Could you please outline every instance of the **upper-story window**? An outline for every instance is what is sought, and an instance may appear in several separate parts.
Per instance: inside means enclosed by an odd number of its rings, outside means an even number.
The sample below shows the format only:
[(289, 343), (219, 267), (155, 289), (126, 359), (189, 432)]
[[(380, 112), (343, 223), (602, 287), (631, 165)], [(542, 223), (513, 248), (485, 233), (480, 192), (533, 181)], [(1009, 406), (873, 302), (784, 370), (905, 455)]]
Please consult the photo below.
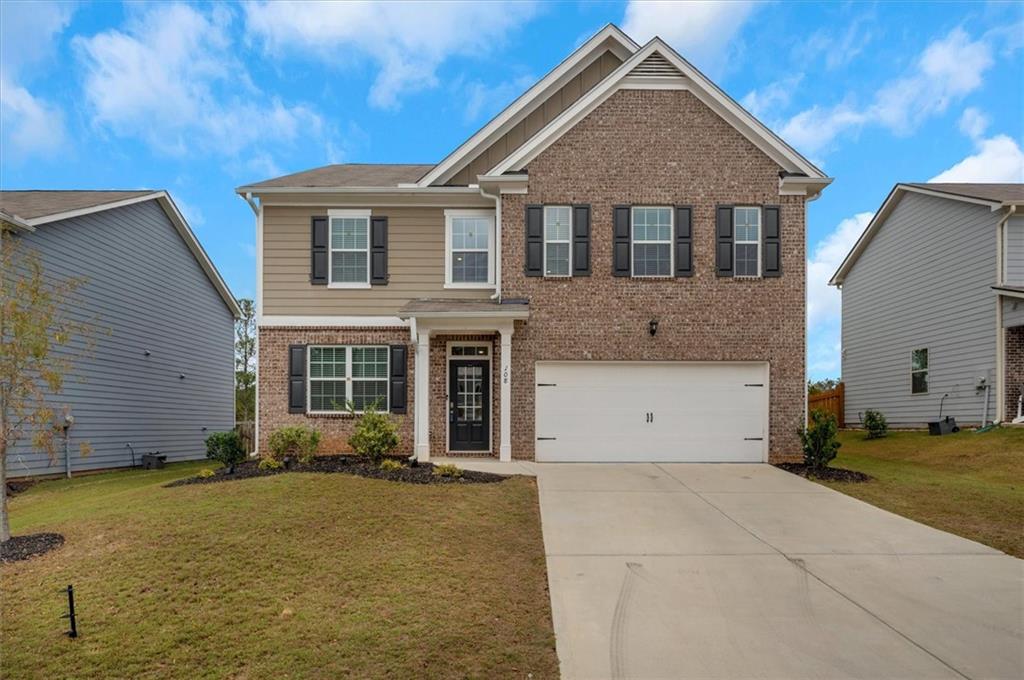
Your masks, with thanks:
[(330, 210), (328, 214), (330, 221), (330, 261), (329, 266), (330, 276), (329, 285), (336, 287), (369, 287), (370, 268), (369, 263), (369, 242), (370, 210)]
[(568, 277), (571, 273), (571, 208), (567, 206), (544, 206), (544, 275), (551, 277)]
[(734, 277), (757, 277), (761, 275), (760, 265), (761, 233), (761, 210), (757, 207), (735, 207), (734, 212), (734, 228), (735, 232), (734, 243), (735, 254), (734, 259), (735, 264)]
[(633, 207), (632, 212), (632, 276), (637, 277), (667, 277), (672, 275), (672, 234), (673, 230), (672, 215), (673, 210), (668, 207)]
[(477, 210), (446, 210), (446, 287), (479, 288), (494, 287), (494, 259), (495, 223), (493, 211)]

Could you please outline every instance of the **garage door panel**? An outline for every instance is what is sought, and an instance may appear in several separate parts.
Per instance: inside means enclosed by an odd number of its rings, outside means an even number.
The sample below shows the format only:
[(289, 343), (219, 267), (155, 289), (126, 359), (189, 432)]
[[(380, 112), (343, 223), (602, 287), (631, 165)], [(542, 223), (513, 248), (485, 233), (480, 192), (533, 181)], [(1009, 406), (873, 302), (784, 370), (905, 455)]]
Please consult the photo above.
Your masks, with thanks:
[(536, 366), (536, 449), (538, 461), (641, 462), (759, 462), (765, 459), (767, 432), (767, 363), (614, 362), (539, 362)]

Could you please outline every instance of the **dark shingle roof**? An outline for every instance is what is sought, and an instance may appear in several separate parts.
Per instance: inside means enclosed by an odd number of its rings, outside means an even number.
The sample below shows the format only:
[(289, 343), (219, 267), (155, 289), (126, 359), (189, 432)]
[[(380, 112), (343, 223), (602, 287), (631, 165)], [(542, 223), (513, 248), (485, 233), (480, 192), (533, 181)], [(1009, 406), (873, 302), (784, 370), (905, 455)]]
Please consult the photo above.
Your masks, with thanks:
[(55, 190), (27, 190), (25, 191), (0, 191), (0, 210), (26, 220), (30, 220), (75, 210), (93, 207), (155, 193), (151, 190), (121, 191)]
[(1024, 184), (1019, 183), (908, 183), (909, 186), (937, 191), (954, 195), (1002, 203), (1017, 204), (1024, 204)]
[(275, 187), (298, 188), (342, 187), (394, 187), (401, 183), (413, 183), (435, 166), (431, 164), (334, 164), (300, 172), (252, 184), (246, 185), (245, 189), (254, 189)]

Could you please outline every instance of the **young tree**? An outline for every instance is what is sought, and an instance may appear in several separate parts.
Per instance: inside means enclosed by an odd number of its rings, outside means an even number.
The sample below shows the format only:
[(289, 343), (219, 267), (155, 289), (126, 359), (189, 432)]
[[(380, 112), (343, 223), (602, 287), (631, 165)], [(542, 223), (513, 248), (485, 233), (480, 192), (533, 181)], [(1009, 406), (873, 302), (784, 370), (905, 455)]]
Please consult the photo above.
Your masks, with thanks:
[(236, 421), (249, 421), (254, 418), (255, 402), (255, 392), (256, 332), (255, 307), (252, 299), (237, 299), (242, 315), (235, 323), (235, 374), (236, 396)]
[[(77, 336), (85, 339), (87, 326), (68, 315), (70, 297), (82, 281), (75, 279), (55, 280), (47, 278), (37, 253), (20, 242), (20, 238), (0, 224), (0, 542), (10, 539), (7, 502), (7, 454), (19, 440), (29, 438), (35, 448), (46, 451), (52, 458), (56, 458), (61, 429), (55, 422), (54, 406), (46, 399), (61, 392), (64, 380), (71, 367), (71, 342)], [(58, 352), (61, 347), (70, 350)]]

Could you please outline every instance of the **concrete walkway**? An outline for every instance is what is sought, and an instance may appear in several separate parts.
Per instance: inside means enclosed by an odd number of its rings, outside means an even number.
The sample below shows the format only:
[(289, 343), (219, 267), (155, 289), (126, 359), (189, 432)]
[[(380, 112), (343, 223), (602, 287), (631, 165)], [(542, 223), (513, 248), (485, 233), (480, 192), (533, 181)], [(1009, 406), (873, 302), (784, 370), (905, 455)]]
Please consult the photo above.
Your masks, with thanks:
[(766, 465), (567, 465), (512, 464), (537, 475), (558, 654), (564, 678), (1024, 678), (1024, 563), (987, 547), (908, 520)]

